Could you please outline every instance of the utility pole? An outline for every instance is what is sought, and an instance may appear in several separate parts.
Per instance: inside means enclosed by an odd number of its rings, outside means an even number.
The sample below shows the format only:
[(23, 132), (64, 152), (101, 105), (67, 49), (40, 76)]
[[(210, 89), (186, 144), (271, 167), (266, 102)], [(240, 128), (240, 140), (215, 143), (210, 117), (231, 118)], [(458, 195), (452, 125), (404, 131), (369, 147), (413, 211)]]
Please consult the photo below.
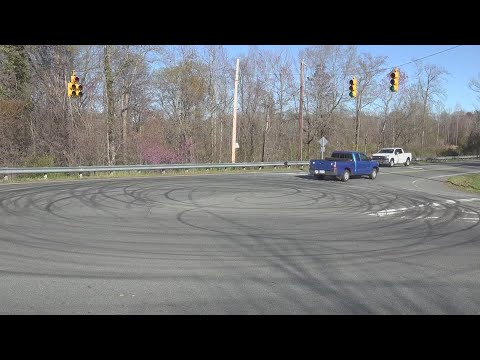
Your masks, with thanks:
[(234, 106), (233, 115), (232, 136), (232, 163), (235, 163), (236, 141), (236, 127), (237, 105), (237, 93), (238, 87), (239, 65), (239, 59), (237, 59), (236, 66), (235, 84), (234, 93)]
[(300, 71), (300, 98), (299, 119), (299, 143), (298, 148), (299, 146), (298, 156), (300, 161), (302, 161), (302, 154), (303, 132), (303, 100), (304, 68), (304, 60), (302, 59)]

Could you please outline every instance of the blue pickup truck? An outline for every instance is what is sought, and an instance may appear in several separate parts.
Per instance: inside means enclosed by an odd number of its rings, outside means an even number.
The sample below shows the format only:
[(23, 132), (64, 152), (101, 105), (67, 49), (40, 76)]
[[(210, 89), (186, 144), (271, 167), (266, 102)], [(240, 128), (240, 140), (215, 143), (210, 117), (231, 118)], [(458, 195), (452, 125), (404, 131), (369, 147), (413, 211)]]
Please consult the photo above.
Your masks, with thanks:
[(369, 159), (364, 153), (353, 151), (334, 151), (331, 155), (324, 160), (310, 160), (310, 166), (309, 170), (310, 174), (322, 180), (326, 176), (333, 176), (345, 182), (348, 181), (351, 176), (368, 175), (370, 179), (375, 179), (379, 170), (379, 164), (377, 161)]

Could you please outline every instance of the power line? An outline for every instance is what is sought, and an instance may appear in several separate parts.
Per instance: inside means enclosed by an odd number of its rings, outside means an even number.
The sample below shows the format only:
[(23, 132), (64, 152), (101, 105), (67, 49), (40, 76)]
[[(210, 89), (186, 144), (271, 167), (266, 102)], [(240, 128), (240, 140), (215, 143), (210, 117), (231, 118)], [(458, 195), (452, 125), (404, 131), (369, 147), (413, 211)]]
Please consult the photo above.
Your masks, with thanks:
[[(432, 54), (430, 54), (420, 58), (409, 61), (400, 65), (394, 66), (394, 68), (399, 68), (416, 62), (427, 58), (432, 57), (445, 52), (450, 51), (464, 45), (457, 45)], [(93, 73), (101, 73), (104, 71), (99, 69), (83, 70), (80, 69), (75, 71), (81, 74), (86, 72)], [(133, 75), (137, 76), (154, 76), (158, 74), (155, 70), (148, 73), (140, 72)], [(49, 68), (55, 68), (64, 69), (67, 67), (64, 65), (51, 64)], [(390, 70), (390, 68), (384, 68), (377, 70), (378, 72)], [(370, 73), (374, 71), (368, 71), (364, 73), (366, 74)], [(353, 76), (357, 74), (348, 74)], [(132, 77), (132, 74), (127, 75)], [(40, 65), (39, 63), (35, 65)], [(311, 67), (307, 65), (307, 67)]]
[[(394, 68), (400, 68), (406, 65), (425, 59), (442, 53), (452, 50), (461, 46), (463, 45), (457, 45), (432, 54), (425, 56), (421, 58), (415, 59), (400, 65), (394, 66)], [(384, 69), (379, 69), (378, 72), (390, 70), (390, 68), (382, 68)], [(367, 71), (366, 74), (373, 72), (374, 71)], [(351, 74), (353, 76), (357, 74)]]
[(424, 59), (430, 57), (437, 55), (441, 53), (449, 51), (459, 47), (463, 45), (458, 45), (438, 52), (418, 59), (413, 60), (409, 62), (396, 66), (398, 68)]

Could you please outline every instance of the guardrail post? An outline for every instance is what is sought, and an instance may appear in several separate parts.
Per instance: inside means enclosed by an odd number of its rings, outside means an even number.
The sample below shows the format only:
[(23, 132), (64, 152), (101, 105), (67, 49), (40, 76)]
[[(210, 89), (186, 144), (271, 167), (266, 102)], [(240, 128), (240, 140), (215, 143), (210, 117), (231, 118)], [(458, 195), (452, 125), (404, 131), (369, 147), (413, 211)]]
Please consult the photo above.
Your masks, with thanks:
[(79, 173), (79, 178), (82, 178), (83, 176), (82, 172)]
[(44, 173), (44, 177), (43, 175), (44, 179), (48, 179), (47, 173)]

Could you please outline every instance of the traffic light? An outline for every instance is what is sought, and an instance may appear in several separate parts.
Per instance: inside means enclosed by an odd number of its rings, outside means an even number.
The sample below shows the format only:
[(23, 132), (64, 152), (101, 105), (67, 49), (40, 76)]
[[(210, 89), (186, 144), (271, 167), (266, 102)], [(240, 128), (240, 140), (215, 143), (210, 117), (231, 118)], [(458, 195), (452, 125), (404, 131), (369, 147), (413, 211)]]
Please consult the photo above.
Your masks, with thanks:
[(398, 69), (395, 68), (393, 72), (390, 74), (391, 80), (390, 82), (392, 86), (391, 85), (390, 89), (392, 92), (396, 92), (398, 91), (399, 79), (399, 73)]
[(72, 71), (71, 80), (68, 84), (68, 96), (71, 97), (79, 97), (83, 96), (83, 92), (82, 91), (83, 87), (79, 82), (80, 80), (78, 76), (76, 76), (74, 71)]
[(355, 77), (351, 79), (349, 83), (350, 85), (349, 89), (350, 91), (349, 96), (353, 98), (355, 98), (357, 95), (357, 81)]

